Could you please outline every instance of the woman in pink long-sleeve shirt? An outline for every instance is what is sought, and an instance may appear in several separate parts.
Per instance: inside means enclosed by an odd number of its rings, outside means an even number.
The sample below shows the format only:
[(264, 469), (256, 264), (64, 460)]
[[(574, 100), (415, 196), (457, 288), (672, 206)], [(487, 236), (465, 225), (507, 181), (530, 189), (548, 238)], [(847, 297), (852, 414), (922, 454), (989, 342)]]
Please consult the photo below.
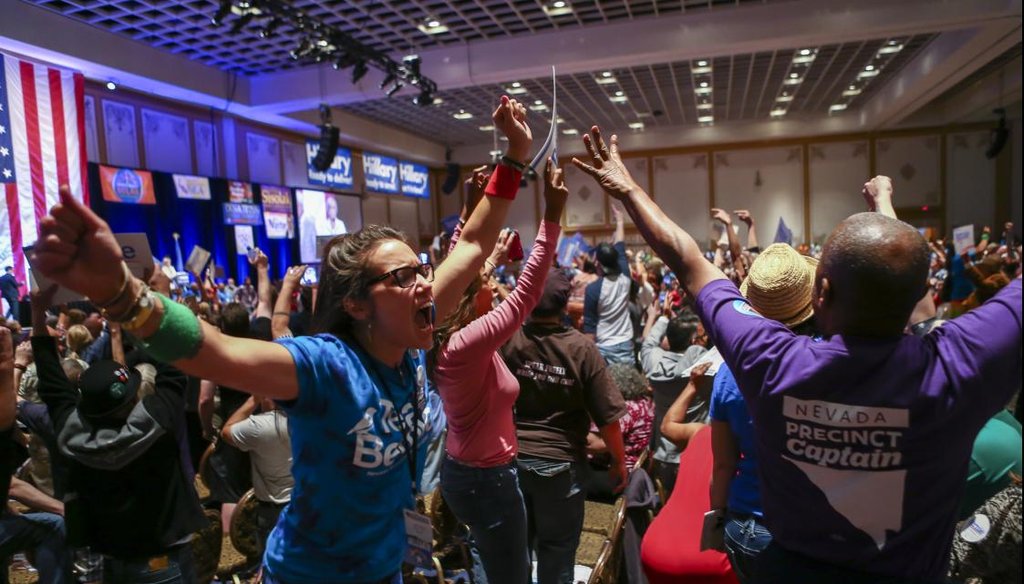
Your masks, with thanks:
[[(441, 487), (444, 498), (459, 519), (469, 526), (490, 584), (527, 584), (530, 578), (525, 507), (519, 487), (515, 461), (517, 446), (513, 407), (519, 392), (519, 383), (496, 352), (522, 324), (538, 302), (554, 257), (560, 229), (559, 224), (568, 192), (562, 180), (562, 173), (548, 161), (545, 171), (545, 213), (532, 252), (515, 289), (497, 308), (478, 318), (473, 309), (459, 310), (440, 329), (441, 341), (436, 348), (436, 365), (433, 376), (443, 401), (448, 423), (445, 460), (442, 466)], [(471, 285), (463, 299), (463, 307), (472, 307), (477, 288)]]

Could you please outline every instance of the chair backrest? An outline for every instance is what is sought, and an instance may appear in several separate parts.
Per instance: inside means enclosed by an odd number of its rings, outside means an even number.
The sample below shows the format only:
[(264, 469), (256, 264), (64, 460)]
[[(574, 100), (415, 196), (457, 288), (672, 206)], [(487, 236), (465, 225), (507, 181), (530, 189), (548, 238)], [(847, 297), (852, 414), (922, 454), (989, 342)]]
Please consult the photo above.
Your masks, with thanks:
[(193, 534), (190, 544), (192, 548), (194, 567), (198, 582), (205, 584), (212, 581), (218, 570), (223, 542), (223, 537), (220, 511), (209, 509), (205, 511), (208, 526)]
[(255, 495), (254, 490), (250, 489), (240, 498), (232, 515), (229, 534), (233, 547), (246, 558), (250, 564), (260, 560), (264, 551), (265, 543), (260, 536), (257, 523), (257, 518), (259, 502)]

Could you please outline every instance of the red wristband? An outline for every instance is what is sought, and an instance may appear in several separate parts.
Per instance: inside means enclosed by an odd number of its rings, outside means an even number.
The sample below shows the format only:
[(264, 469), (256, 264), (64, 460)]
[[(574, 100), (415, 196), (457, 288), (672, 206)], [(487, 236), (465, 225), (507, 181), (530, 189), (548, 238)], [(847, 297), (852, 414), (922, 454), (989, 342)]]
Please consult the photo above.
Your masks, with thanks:
[(510, 167), (503, 164), (498, 164), (491, 175), (488, 183), (485, 189), (485, 195), (510, 200), (515, 199), (521, 180), (521, 173)]

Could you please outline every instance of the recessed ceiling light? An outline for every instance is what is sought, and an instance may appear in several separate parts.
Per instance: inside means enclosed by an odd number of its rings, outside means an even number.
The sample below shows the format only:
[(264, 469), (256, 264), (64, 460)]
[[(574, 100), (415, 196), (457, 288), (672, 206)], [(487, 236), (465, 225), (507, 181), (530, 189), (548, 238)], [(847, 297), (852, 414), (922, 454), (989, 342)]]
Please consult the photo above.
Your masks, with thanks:
[(510, 87), (506, 88), (506, 93), (513, 95), (521, 95), (527, 93), (527, 89), (522, 86), (521, 82), (516, 81), (512, 83)]
[(803, 49), (799, 51), (799, 54), (802, 56), (807, 56), (811, 54), (811, 50), (809, 49)]
[(595, 82), (600, 85), (608, 85), (617, 83), (617, 79), (610, 72), (606, 71), (600, 76), (594, 78)]
[(106, 88), (111, 91), (116, 91), (117, 87), (116, 83), (112, 81), (108, 81), (106, 84)]
[(609, 78), (613, 76), (613, 73), (610, 71), (606, 71), (602, 72), (601, 76), (605, 78)]
[(900, 52), (904, 48), (902, 44), (890, 44), (880, 48), (877, 52), (878, 55), (889, 55), (894, 54)]
[(503, 154), (503, 150), (497, 149), (499, 150), (495, 150), (489, 151), (489, 155), (493, 158), (497, 158)]
[(698, 117), (698, 122), (704, 124), (710, 124), (714, 122), (714, 116), (712, 115), (708, 115), (706, 116), (702, 116)]
[(865, 70), (858, 73), (857, 77), (860, 79), (869, 78), (877, 76), (879, 72), (876, 68), (871, 70)]
[(855, 96), (860, 94), (862, 90), (853, 86), (842, 92), (843, 97), (850, 97)]
[(534, 105), (543, 105), (543, 101), (541, 100), (535, 100), (534, 103)]
[(449, 31), (449, 28), (436, 18), (431, 17), (426, 19), (423, 23), (416, 26), (423, 34), (434, 35), (445, 33)]
[(778, 108), (771, 110), (770, 115), (773, 117), (781, 117), (785, 115), (786, 115), (787, 111), (786, 109), (781, 108)]
[(789, 77), (792, 79), (794, 79), (799, 78), (799, 74), (794, 72), (795, 73), (790, 73)]
[(643, 130), (645, 126), (646, 125), (642, 122), (634, 122), (628, 124), (628, 127), (633, 130)]
[(793, 96), (787, 94), (783, 94), (776, 97), (776, 101), (779, 102), (790, 102), (793, 100)]
[(579, 131), (573, 128), (566, 128), (568, 129), (563, 129), (562, 132), (565, 135), (578, 135)]
[(700, 103), (696, 106), (698, 110), (710, 110), (714, 107), (712, 103)]
[(609, 97), (609, 100), (613, 103), (621, 104), (629, 102), (628, 101), (628, 97), (623, 95), (621, 96), (613, 96)]
[(479, 128), (478, 128), (480, 131), (489, 132), (493, 131), (495, 127), (492, 125), (486, 125), (484, 126), (479, 126)]
[(864, 70), (867, 71), (871, 71), (875, 70), (875, 66), (871, 64), (865, 66)]
[(832, 112), (842, 111), (846, 109), (847, 108), (847, 104), (842, 103), (838, 103), (830, 106), (829, 111)]
[(706, 95), (711, 94), (713, 90), (712, 89), (711, 87), (697, 87), (699, 88), (695, 88), (695, 94), (700, 95)]
[(708, 66), (708, 61), (704, 60), (701, 60), (697, 61), (697, 66), (700, 67), (704, 67)]
[(622, 90), (618, 90), (615, 92), (615, 96), (620, 96), (620, 97), (624, 95), (624, 93)]
[(549, 109), (548, 106), (538, 100), (538, 101), (528, 107), (532, 111), (546, 111)]
[(784, 85), (799, 85), (804, 80), (798, 76), (793, 78), (792, 76), (784, 80)]
[(514, 88), (518, 88), (522, 86), (521, 82), (520, 82), (516, 81), (518, 82), (514, 82), (510, 85)]
[(564, 0), (556, 0), (543, 7), (544, 12), (549, 16), (562, 16), (572, 14), (573, 10), (568, 1)]
[(473, 118), (473, 114), (464, 110), (460, 109), (459, 111), (453, 114), (453, 117), (458, 120), (465, 120)]
[(702, 88), (706, 88), (709, 87), (709, 83), (707, 81), (703, 81), (698, 85)]
[(439, 97), (435, 97), (433, 101), (433, 105), (439, 105), (445, 102), (444, 101), (443, 99)]

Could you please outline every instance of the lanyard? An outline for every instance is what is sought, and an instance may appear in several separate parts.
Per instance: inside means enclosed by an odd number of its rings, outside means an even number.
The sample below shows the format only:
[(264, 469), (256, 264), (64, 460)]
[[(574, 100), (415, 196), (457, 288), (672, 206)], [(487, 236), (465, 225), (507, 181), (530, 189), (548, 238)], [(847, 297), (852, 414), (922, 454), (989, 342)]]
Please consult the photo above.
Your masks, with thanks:
[[(410, 486), (413, 499), (415, 502), (417, 491), (416, 461), (418, 454), (418, 429), (420, 420), (419, 395), (419, 388), (415, 371), (413, 375), (414, 387), (410, 398), (414, 412), (412, 430), (408, 427), (402, 414), (405, 404), (400, 407), (392, 395), (391, 388), (386, 382), (373, 357), (364, 350), (367, 362), (370, 366), (373, 377), (376, 377), (381, 393), (392, 403), (402, 441), (407, 448), (407, 459), (410, 475)], [(405, 379), (405, 358), (400, 366), (399, 373), (403, 380)]]

